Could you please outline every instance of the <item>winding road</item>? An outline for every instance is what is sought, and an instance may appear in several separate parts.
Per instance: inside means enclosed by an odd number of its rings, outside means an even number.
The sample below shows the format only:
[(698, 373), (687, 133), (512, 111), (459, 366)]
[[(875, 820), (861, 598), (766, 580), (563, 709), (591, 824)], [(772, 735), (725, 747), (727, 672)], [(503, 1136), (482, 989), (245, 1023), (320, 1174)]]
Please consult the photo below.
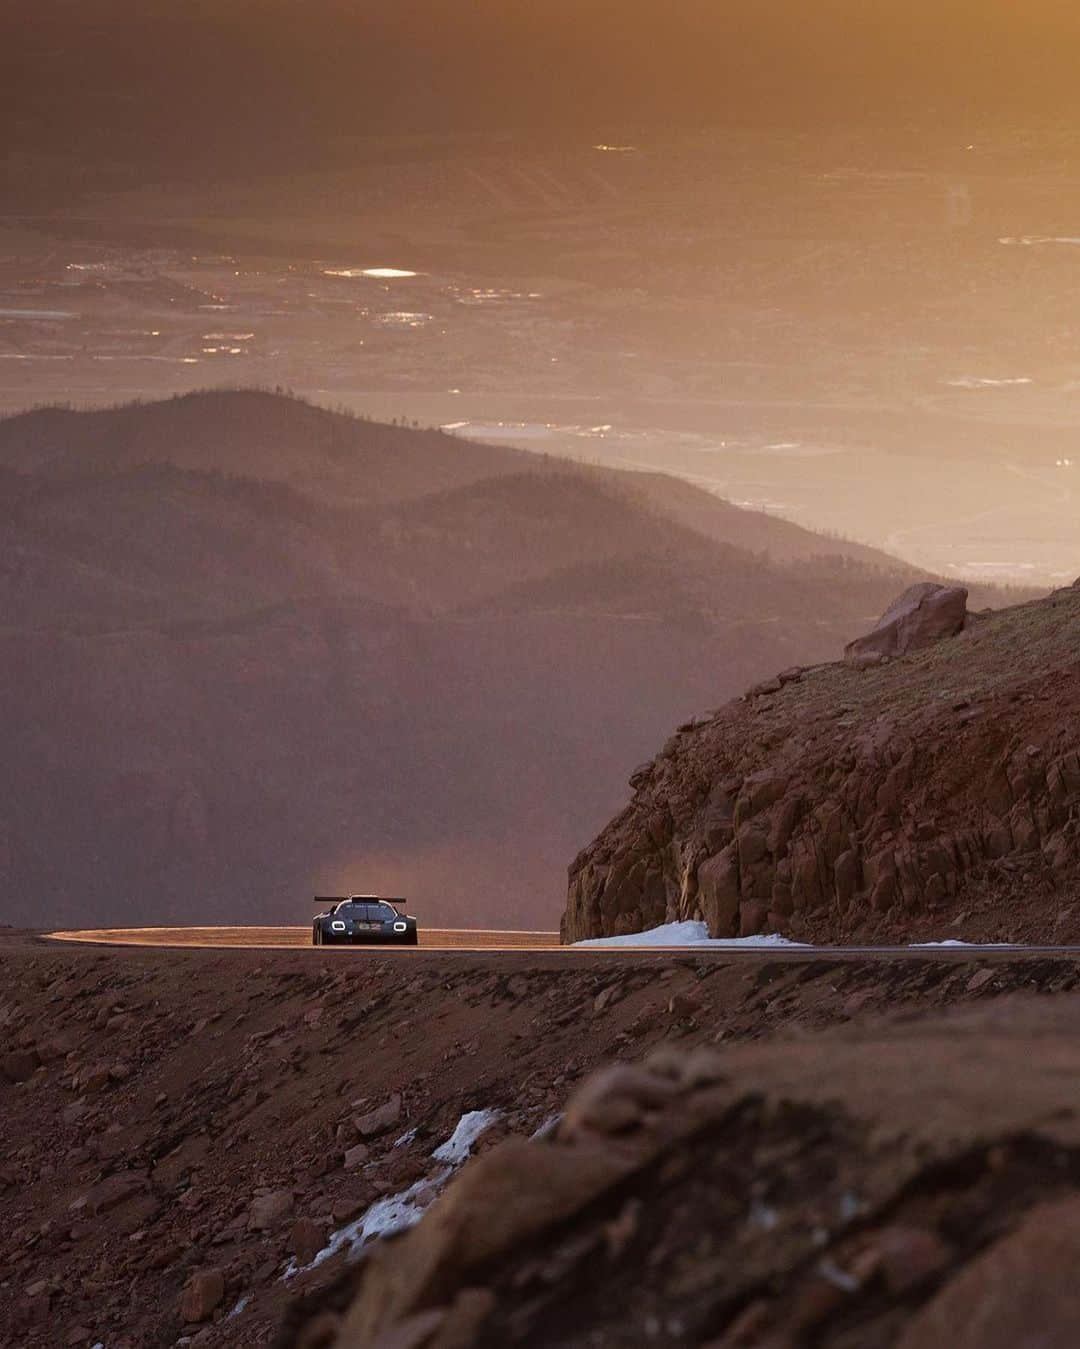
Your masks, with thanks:
[(760, 944), (561, 946), (557, 932), (444, 929), (421, 930), (419, 947), (387, 946), (311, 947), (310, 927), (223, 926), (219, 927), (160, 927), (65, 930), (42, 934), (47, 940), (106, 946), (191, 949), (284, 950), (310, 949), (323, 956), (386, 955), (407, 958), (421, 952), (482, 952), (486, 954), (536, 952), (561, 953), (571, 958), (584, 955), (628, 957), (677, 954), (698, 957), (808, 961), (823, 957), (940, 960), (957, 961), (1025, 957), (1080, 957), (1079, 945), (961, 945), (957, 944), (890, 946), (780, 946)]

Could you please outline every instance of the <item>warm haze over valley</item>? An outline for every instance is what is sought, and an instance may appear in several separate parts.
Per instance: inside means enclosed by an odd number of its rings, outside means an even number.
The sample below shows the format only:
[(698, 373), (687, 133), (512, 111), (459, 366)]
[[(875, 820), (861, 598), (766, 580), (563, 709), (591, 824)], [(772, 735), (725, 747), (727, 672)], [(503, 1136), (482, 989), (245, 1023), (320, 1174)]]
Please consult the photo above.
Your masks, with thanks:
[(334, 1349), (697, 1346), (722, 1349), (1073, 1349), (1080, 1340), (1080, 1133), (1075, 1126), (1080, 919), (1080, 16), (1059, 3), (653, 3), (335, 0), (7, 0), (0, 11), (0, 669), (5, 773), (0, 778), (0, 1349), (147, 1349), (175, 1345)]

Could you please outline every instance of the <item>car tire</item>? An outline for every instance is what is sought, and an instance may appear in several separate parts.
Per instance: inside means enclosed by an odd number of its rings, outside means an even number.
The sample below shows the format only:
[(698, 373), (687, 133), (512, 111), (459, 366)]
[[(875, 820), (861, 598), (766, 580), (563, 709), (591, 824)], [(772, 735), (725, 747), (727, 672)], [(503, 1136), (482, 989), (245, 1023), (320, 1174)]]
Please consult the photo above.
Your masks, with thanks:
[(321, 930), (317, 925), (312, 928), (312, 945), (317, 946), (321, 944)]
[(414, 929), (410, 932), (406, 934), (405, 945), (418, 946), (418, 931)]

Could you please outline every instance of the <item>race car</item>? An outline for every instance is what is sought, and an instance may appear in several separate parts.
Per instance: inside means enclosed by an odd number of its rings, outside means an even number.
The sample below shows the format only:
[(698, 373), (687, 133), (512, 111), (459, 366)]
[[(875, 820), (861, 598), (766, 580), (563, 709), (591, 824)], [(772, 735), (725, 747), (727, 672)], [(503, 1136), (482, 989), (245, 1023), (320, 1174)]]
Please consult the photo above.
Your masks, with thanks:
[(418, 927), (416, 919), (405, 914), (398, 906), (406, 902), (402, 899), (390, 899), (377, 896), (361, 895), (357, 896), (315, 896), (314, 904), (327, 906), (326, 911), (315, 915), (312, 926), (312, 944), (383, 944), (418, 945)]

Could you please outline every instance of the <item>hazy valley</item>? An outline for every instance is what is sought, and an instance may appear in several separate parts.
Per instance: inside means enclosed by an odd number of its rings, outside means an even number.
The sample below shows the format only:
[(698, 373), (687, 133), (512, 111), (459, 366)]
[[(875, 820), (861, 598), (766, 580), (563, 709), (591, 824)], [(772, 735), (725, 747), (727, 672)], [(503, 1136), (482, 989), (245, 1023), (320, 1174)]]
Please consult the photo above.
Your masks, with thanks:
[(428, 924), (554, 927), (568, 861), (624, 798), (626, 776), (672, 728), (788, 665), (832, 658), (917, 574), (879, 553), (822, 538), (660, 476), (611, 473), (428, 431), (366, 423), (272, 395), (231, 393), (90, 413), (45, 410), (0, 423), (0, 462), (7, 488), (3, 521), (5, 686), (18, 713), (7, 731), (11, 765), (3, 805), (5, 887), (13, 920), (33, 924), (44, 906), (62, 924), (195, 920), (304, 921), (310, 893), (355, 882), (410, 894)]

